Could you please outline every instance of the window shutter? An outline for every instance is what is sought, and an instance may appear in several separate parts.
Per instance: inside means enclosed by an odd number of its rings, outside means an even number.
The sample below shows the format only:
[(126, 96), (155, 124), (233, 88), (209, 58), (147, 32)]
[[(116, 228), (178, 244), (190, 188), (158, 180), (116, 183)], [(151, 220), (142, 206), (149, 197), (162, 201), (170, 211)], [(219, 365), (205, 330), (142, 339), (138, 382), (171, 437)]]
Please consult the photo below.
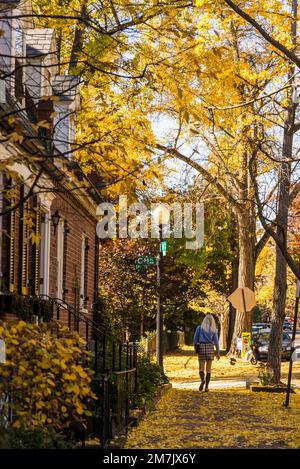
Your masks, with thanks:
[(34, 268), (34, 293), (35, 295), (39, 295), (40, 287), (40, 262), (41, 240), (41, 208), (40, 204), (37, 204), (36, 209), (35, 233), (36, 239), (35, 245)]
[[(16, 229), (16, 211), (14, 210), (10, 212), (9, 236), (9, 292), (11, 293), (15, 292), (16, 285), (15, 282), (15, 257)], [(14, 198), (11, 202), (12, 205), (16, 204)]]
[(84, 302), (86, 303), (88, 300), (88, 259), (89, 247), (88, 240), (86, 237), (85, 242), (84, 261), (84, 271), (85, 269), (84, 276)]
[(21, 62), (16, 58), (15, 61), (15, 96), (17, 100), (21, 101), (24, 96), (23, 74), (23, 70)]
[(21, 295), (28, 295), (28, 230), (29, 203), (26, 201), (23, 206), (23, 210), (22, 231), (22, 249), (21, 270)]

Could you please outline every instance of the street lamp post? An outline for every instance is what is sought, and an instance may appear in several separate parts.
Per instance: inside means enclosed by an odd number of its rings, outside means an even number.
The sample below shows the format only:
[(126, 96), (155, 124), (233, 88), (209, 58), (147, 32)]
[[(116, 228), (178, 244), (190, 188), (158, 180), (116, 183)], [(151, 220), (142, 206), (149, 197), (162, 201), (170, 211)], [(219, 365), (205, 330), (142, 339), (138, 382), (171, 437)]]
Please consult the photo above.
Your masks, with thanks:
[(298, 314), (300, 295), (300, 282), (299, 280), (297, 281), (296, 296), (294, 315), (294, 319), (292, 337), (292, 341), (291, 354), (290, 358), (288, 375), (287, 388), (285, 402), (284, 401), (285, 408), (289, 406), (290, 395), (291, 389), (292, 371), (293, 365), (293, 353), (295, 349), (296, 327), (297, 329)]
[(156, 357), (157, 363), (163, 371), (163, 343), (162, 345), (163, 339), (163, 312), (162, 289), (163, 263), (163, 255), (161, 247), (162, 237), (162, 223), (159, 226), (159, 238), (157, 258), (157, 308), (156, 327), (157, 331), (156, 338)]
[(162, 249), (163, 229), (163, 225), (167, 224), (170, 216), (169, 211), (165, 206), (161, 205), (156, 207), (153, 213), (153, 218), (159, 229), (158, 245), (157, 260), (157, 306), (156, 329), (156, 360), (163, 373), (163, 307), (162, 288), (163, 266), (163, 253)]

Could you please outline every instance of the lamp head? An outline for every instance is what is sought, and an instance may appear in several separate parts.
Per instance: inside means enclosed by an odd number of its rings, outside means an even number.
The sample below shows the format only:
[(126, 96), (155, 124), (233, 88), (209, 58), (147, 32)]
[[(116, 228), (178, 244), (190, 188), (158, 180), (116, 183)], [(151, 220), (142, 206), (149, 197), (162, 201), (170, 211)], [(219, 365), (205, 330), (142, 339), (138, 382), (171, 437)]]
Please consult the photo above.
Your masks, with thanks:
[(53, 215), (52, 214), (51, 220), (52, 218), (52, 222), (54, 229), (54, 233), (56, 233), (56, 229), (59, 223), (61, 216), (60, 217), (59, 213), (57, 209)]
[(154, 220), (157, 225), (164, 225), (168, 223), (170, 218), (170, 214), (169, 210), (165, 205), (161, 204), (154, 209), (154, 210), (152, 214)]

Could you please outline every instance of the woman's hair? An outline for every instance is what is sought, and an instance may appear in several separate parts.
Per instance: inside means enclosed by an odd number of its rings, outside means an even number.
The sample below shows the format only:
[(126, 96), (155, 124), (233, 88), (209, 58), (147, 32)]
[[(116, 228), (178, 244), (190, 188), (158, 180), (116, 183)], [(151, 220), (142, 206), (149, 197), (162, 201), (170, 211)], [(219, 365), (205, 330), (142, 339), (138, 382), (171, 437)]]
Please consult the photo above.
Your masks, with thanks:
[(201, 328), (207, 333), (215, 333), (217, 332), (217, 328), (214, 317), (210, 314), (207, 314), (203, 320), (201, 324)]

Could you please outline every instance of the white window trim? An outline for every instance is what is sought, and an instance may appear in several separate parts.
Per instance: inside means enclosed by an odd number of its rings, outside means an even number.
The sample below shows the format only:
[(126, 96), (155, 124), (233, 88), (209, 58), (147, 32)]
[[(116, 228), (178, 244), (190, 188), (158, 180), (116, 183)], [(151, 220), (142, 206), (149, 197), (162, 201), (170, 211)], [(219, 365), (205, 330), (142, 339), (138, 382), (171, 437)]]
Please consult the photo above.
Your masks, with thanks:
[(83, 236), (81, 242), (81, 261), (80, 280), (80, 297), (79, 304), (80, 310), (83, 310), (84, 302), (85, 300), (84, 295), (85, 275), (85, 254), (86, 242), (86, 238), (87, 237)]
[(41, 265), (41, 269), (40, 276), (43, 280), (43, 282), (40, 286), (40, 294), (49, 296), (49, 279), (50, 257), (50, 233), (51, 221), (50, 212), (42, 212), (46, 219), (41, 224), (41, 249)]
[(64, 257), (64, 221), (65, 220), (61, 219), (57, 227), (57, 235), (56, 233), (57, 239), (57, 268), (56, 297), (60, 299), (63, 299), (63, 279)]
[[(0, 248), (0, 290), (2, 287), (3, 272), (2, 267), (2, 259), (3, 239), (3, 230), (2, 232), (3, 226), (3, 216), (0, 216), (0, 241), (1, 239)], [(3, 208), (3, 173), (0, 173), (0, 212), (2, 212)]]

